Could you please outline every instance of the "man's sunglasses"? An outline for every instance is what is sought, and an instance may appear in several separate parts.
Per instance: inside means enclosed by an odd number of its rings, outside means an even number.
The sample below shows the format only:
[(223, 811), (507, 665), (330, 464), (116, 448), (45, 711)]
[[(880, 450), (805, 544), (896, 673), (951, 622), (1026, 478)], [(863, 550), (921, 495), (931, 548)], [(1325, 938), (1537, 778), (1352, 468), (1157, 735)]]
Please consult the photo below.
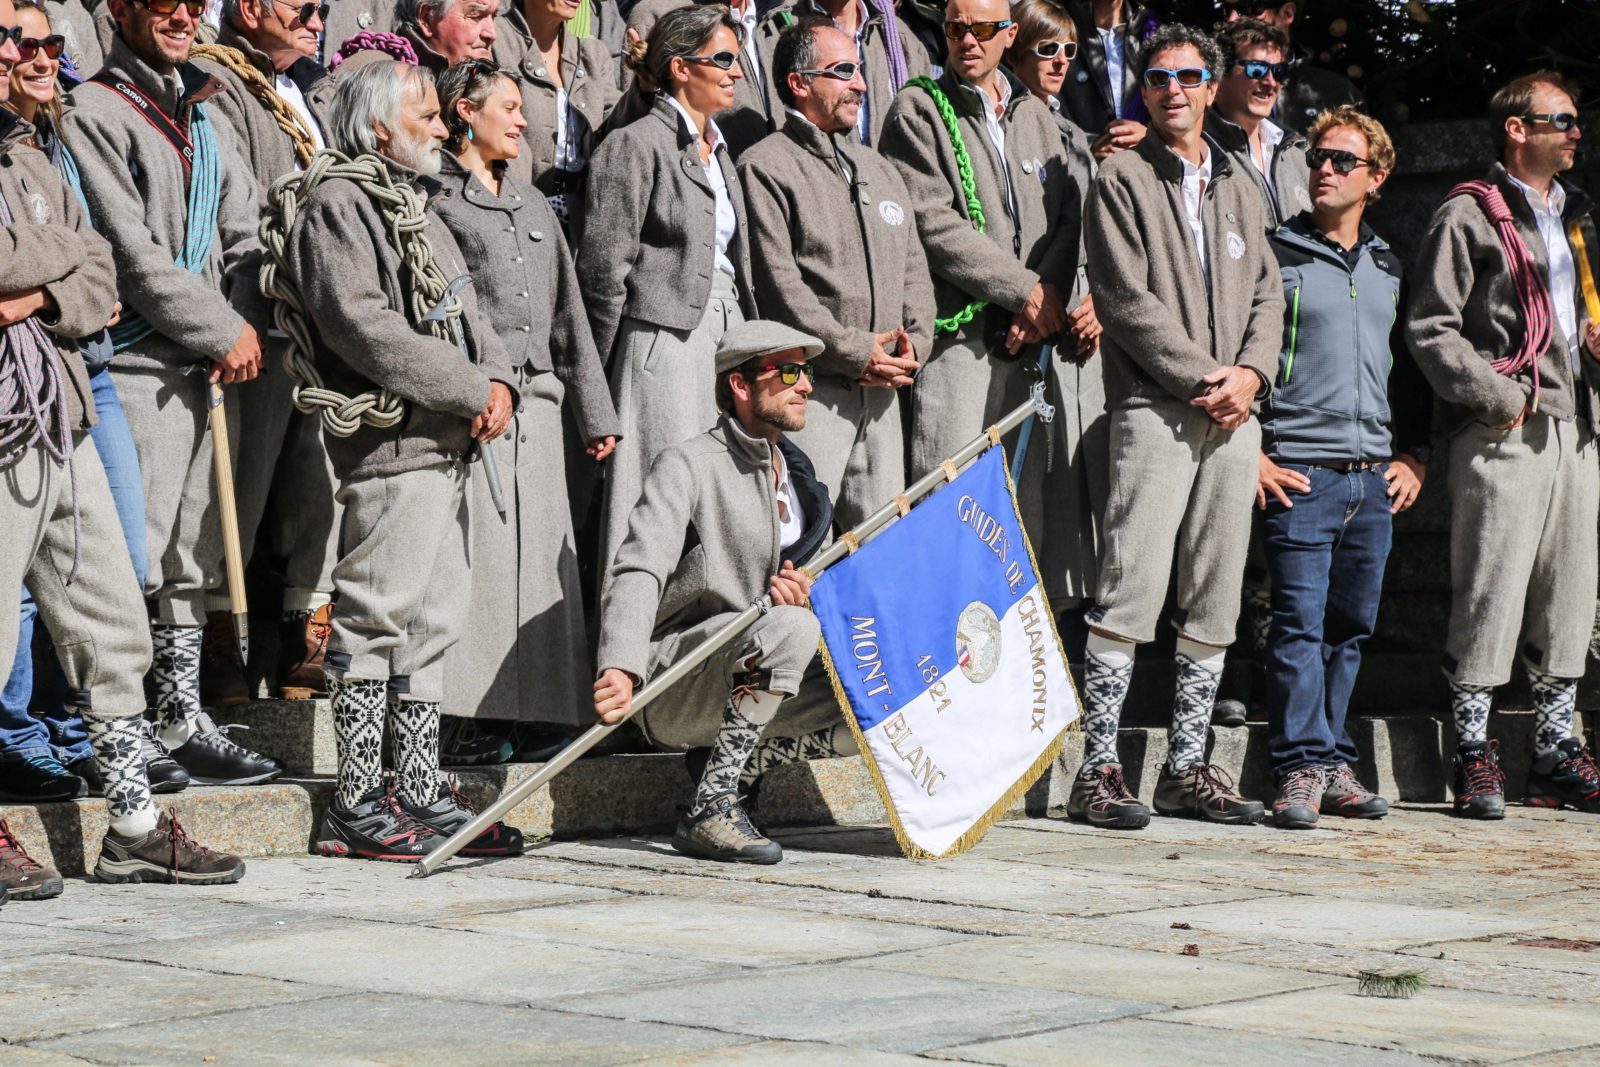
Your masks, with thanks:
[(690, 55), (682, 57), (685, 62), (711, 65), (725, 71), (731, 69), (737, 61), (737, 55), (730, 51), (719, 51), (709, 55)]
[(853, 61), (841, 61), (824, 68), (805, 69), (797, 70), (796, 73), (812, 77), (827, 77), (847, 82), (853, 79), (861, 68), (861, 64)]
[(171, 16), (180, 6), (185, 8), (190, 18), (197, 19), (203, 15), (206, 7), (206, 0), (136, 0), (152, 14), (160, 16)]
[(1242, 70), (1246, 77), (1253, 80), (1263, 79), (1269, 72), (1278, 83), (1284, 82), (1291, 69), (1291, 64), (1286, 62), (1273, 64), (1258, 60), (1240, 60), (1235, 62), (1235, 67)]
[(951, 20), (944, 23), (944, 35), (951, 41), (959, 42), (970, 32), (979, 43), (991, 40), (1001, 31), (1014, 25), (1014, 20), (1009, 20), (983, 21), (968, 23)]
[(1143, 78), (1144, 86), (1154, 90), (1160, 90), (1166, 88), (1170, 80), (1175, 79), (1180, 87), (1191, 88), (1201, 86), (1212, 78), (1211, 72), (1204, 68), (1184, 68), (1176, 70), (1152, 67), (1145, 71)]
[(1348, 175), (1360, 166), (1373, 166), (1372, 160), (1358, 157), (1349, 151), (1323, 148), (1318, 147), (1308, 150), (1306, 156), (1310, 171), (1320, 170), (1324, 164), (1331, 161), (1336, 172), (1341, 175)]
[(761, 365), (749, 368), (747, 372), (751, 377), (772, 371), (777, 371), (783, 385), (790, 386), (795, 384), (803, 374), (809, 382), (814, 382), (816, 372), (814, 367), (807, 363), (782, 363)]
[(301, 26), (307, 26), (314, 16), (325, 23), (328, 17), (331, 5), (327, 3), (304, 3), (296, 4), (288, 0), (274, 0), (274, 2), (284, 7), (297, 9), (297, 20)]
[(1042, 59), (1054, 59), (1059, 55), (1069, 62), (1074, 59), (1077, 53), (1077, 42), (1071, 41), (1054, 40), (1039, 42), (1030, 49), (1031, 54)]
[(1544, 113), (1528, 114), (1520, 117), (1526, 122), (1544, 122), (1550, 124), (1555, 131), (1565, 133), (1580, 125), (1580, 119), (1577, 114), (1568, 112), (1560, 113)]

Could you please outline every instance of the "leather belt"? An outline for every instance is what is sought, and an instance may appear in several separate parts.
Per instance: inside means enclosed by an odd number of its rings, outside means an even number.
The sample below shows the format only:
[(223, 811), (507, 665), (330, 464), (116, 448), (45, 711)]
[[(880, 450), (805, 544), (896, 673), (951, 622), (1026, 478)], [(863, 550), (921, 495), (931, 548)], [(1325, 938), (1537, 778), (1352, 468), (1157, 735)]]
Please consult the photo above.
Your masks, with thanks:
[(1363, 472), (1378, 468), (1385, 461), (1345, 461), (1340, 462), (1312, 463), (1307, 465), (1343, 473)]

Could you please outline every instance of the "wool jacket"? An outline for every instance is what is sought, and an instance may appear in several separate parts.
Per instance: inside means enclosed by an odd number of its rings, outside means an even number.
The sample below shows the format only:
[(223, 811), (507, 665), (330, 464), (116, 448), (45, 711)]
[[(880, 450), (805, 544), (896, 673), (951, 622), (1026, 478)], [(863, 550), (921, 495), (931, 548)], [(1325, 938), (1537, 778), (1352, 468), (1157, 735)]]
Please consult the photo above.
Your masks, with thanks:
[[(1002, 167), (986, 129), (982, 108), (991, 106), (988, 96), (968, 88), (949, 70), (937, 81), (952, 104), (971, 160), (976, 192), (986, 217), (986, 230), (980, 234), (969, 219), (953, 146), (931, 95), (922, 88), (909, 88), (896, 97), (879, 150), (898, 167), (910, 193), (919, 232), (935, 281), (938, 315), (948, 317), (977, 298), (1007, 312), (1017, 312), (1040, 280), (1057, 286), (1064, 295), (1072, 289), (1077, 260), (1077, 237), (1061, 224), (1073, 191), (1068, 186), (1069, 167), (1062, 138), (1048, 108), (1003, 69), (1000, 73), (1011, 81), (1012, 94), (1002, 119), (1005, 131), (1006, 166)], [(1008, 207), (1007, 171), (1018, 209), (1015, 218)], [(986, 316), (979, 315), (963, 333), (979, 330)]]
[[(214, 116), (211, 123), (219, 148), (221, 179), (216, 233), (205, 269), (197, 276), (175, 263), (186, 239), (187, 182), (179, 153), (125, 98), (107, 86), (88, 82), (73, 89), (70, 108), (62, 122), (62, 134), (79, 167), (83, 189), (98, 231), (108, 239), (115, 253), (120, 301), (148, 321), (154, 332), (116, 355), (119, 367), (182, 366), (225, 357), (249, 322), (264, 332), (269, 317), (256, 282), (262, 248), (257, 237), (258, 205), (255, 179), (236, 149), (229, 124)], [(187, 132), (194, 106), (220, 93), (222, 84), (193, 64), (182, 64), (172, 76), (161, 76), (132, 53), (118, 35), (108, 55), (106, 70), (143, 94)]]
[[(1511, 355), (1520, 345), (1525, 330), (1520, 306), (1498, 235), (1474, 197), (1460, 196), (1447, 199), (1437, 208), (1422, 243), (1414, 285), (1406, 315), (1406, 342), (1443, 404), (1448, 429), (1453, 432), (1473, 420), (1497, 427), (1514, 419), (1533, 398), (1533, 369), (1527, 366), (1508, 376), (1493, 371), (1491, 361)], [(1561, 420), (1584, 418), (1592, 431), (1600, 432), (1595, 390), (1600, 383), (1600, 367), (1591, 353), (1579, 354), (1580, 377), (1574, 382), (1573, 356), (1552, 320), (1551, 340), (1539, 363), (1539, 412)], [(1548, 280), (1548, 255), (1524, 194), (1512, 184), (1502, 163), (1491, 166), (1486, 180), (1498, 186), (1541, 277)], [(1600, 243), (1592, 216), (1593, 201), (1576, 187), (1562, 181), (1567, 197), (1563, 222), (1568, 229), (1576, 222), (1582, 226), (1593, 272), (1600, 277)], [(1581, 335), (1588, 318), (1579, 285), (1574, 289)]]
[[(514, 8), (498, 17), (499, 34), (495, 46), (496, 63), (519, 78), (522, 96), (522, 111), (529, 124), (523, 135), (523, 150), (517, 159), (509, 161), (508, 174), (532, 184), (555, 165), (559, 89), (548, 70), (520, 11)], [(571, 105), (586, 120), (580, 125), (579, 154), (586, 160), (591, 157), (622, 94), (618, 88), (612, 55), (606, 42), (596, 38), (575, 38), (564, 29), (561, 34), (560, 74)]]
[(90, 4), (76, 0), (45, 0), (45, 7), (52, 33), (63, 36), (66, 57), (82, 77), (99, 70), (104, 60), (104, 50), (101, 44)]
[(1321, 234), (1306, 212), (1289, 219), (1270, 238), (1281, 273), (1286, 308), (1282, 349), (1272, 395), (1262, 405), (1263, 452), (1280, 461), (1311, 463), (1386, 460), (1401, 452), (1416, 454), (1427, 445), (1433, 396), (1405, 348), (1396, 316), (1404, 298), (1401, 260), (1365, 223), (1355, 246), (1347, 253)]
[(1183, 161), (1154, 135), (1102, 162), (1086, 209), (1085, 234), (1089, 280), (1103, 332), (1101, 346), (1109, 410), (1148, 405), (1163, 400), (1189, 401), (1205, 391), (1201, 378), (1223, 365), (1241, 365), (1258, 372), (1265, 394), (1276, 372), (1284, 309), (1280, 275), (1267, 239), (1264, 207), (1253, 185), (1240, 176), (1220, 146), (1210, 141), (1212, 179), (1204, 193), (1201, 209), (1210, 269), (1209, 283), (1199, 261), (1182, 199)]
[[(663, 452), (652, 465), (641, 498), (630, 513), (628, 533), (606, 576), (602, 587), (598, 669), (618, 668), (641, 680), (647, 679), (653, 641), (658, 642), (718, 614), (742, 611), (765, 595), (785, 559), (802, 566), (824, 543), (832, 525), (832, 509), (826, 488), (817, 482), (809, 460), (790, 440), (780, 437), (779, 446), (807, 524), (804, 534), (787, 549), (781, 548), (771, 448), (766, 440), (750, 435), (737, 420), (725, 413), (711, 429)], [(658, 651), (663, 662), (676, 656)]]
[(479, 307), (487, 315), (508, 354), (511, 367), (536, 374), (554, 372), (565, 387), (567, 404), (583, 442), (621, 433), (602, 363), (595, 350), (570, 254), (554, 213), (539, 193), (506, 175), (498, 197), (446, 152), (440, 190), (431, 205), (454, 236), (473, 278)]
[(785, 129), (745, 153), (739, 168), (748, 206), (754, 275), (768, 317), (817, 336), (826, 346), (816, 363), (825, 371), (854, 383), (866, 370), (877, 333), (905, 325), (920, 360), (926, 358), (932, 344), (933, 290), (908, 193), (896, 167), (858, 142), (853, 132), (826, 134), (797, 112), (789, 112)]
[[(297, 165), (293, 141), (280, 127), (267, 105), (254, 95), (239, 76), (214, 60), (200, 58), (193, 64), (218, 79), (224, 87), (207, 105), (213, 121), (228, 124), (238, 148), (253, 173), (262, 204), (273, 183), (280, 177), (293, 172)], [(308, 107), (326, 141), (327, 117), (318, 88), (328, 77), (327, 71), (313, 59), (303, 57), (285, 72), (305, 96)], [(232, 26), (226, 24), (219, 30), (217, 44), (236, 49), (272, 84), (276, 84), (277, 73), (270, 59)]]
[(25, 143), (33, 128), (9, 110), (0, 109), (0, 190), (15, 220), (13, 225), (0, 229), (0, 294), (11, 294), (41, 286), (55, 306), (37, 317), (53, 338), (67, 386), (70, 428), (83, 431), (95, 423), (95, 408), (88, 374), (75, 339), (97, 334), (111, 317), (115, 302), (115, 270), (111, 246), (89, 226), (76, 195), (53, 167), (48, 157)]
[(1303, 135), (1286, 128), (1268, 163), (1275, 185), (1269, 185), (1254, 163), (1246, 132), (1240, 126), (1225, 119), (1212, 109), (1206, 115), (1205, 132), (1226, 151), (1237, 172), (1251, 180), (1261, 196), (1267, 215), (1268, 232), (1274, 230), (1288, 219), (1311, 209), (1310, 174), (1306, 153), (1309, 146)]
[[(868, 17), (861, 27), (860, 48), (867, 91), (863, 104), (867, 118), (868, 144), (875, 147), (879, 144), (889, 111), (896, 93), (889, 76), (889, 44), (885, 30), (888, 17), (895, 17), (902, 50), (905, 58), (908, 78), (929, 75), (931, 71), (926, 50), (920, 46), (909, 25), (894, 15), (894, 5), (880, 0), (859, 0), (867, 7)], [(766, 14), (756, 28), (762, 57), (774, 56), (778, 36), (801, 18), (828, 15), (816, 0), (790, 0)], [(781, 128), (785, 120), (782, 101), (773, 89), (774, 118)]]
[[(306, 200), (286, 241), (287, 276), (304, 297), (317, 363), (328, 386), (348, 396), (384, 387), (408, 401), (407, 415), (396, 427), (384, 429), (363, 425), (350, 437), (323, 436), (335, 473), (343, 480), (392, 474), (463, 458), (470, 446), (469, 423), (488, 405), (492, 379), (506, 383), (515, 399), (519, 392), (505, 347), (481, 310), (470, 285), (458, 294), (464, 309), (461, 320), (471, 361), (452, 343), (416, 329), (408, 317), (409, 274), (389, 240), (388, 228), (376, 204), (353, 180), (334, 178), (321, 183)], [(466, 262), (449, 230), (431, 207), (425, 213), (425, 234), (438, 265), (447, 279), (467, 272)], [(431, 195), (438, 184), (390, 162), (392, 177)]]
[[(1063, 109), (1071, 120), (1094, 138), (1119, 116), (1114, 111), (1106, 54), (1093, 19), (1091, 0), (1070, 0), (1066, 5), (1077, 29), (1078, 51), (1068, 70), (1061, 91)], [(1123, 113), (1128, 112), (1130, 103), (1139, 100), (1136, 57), (1143, 44), (1159, 28), (1159, 22), (1151, 8), (1156, 5), (1129, 1), (1125, 6), (1127, 28), (1125, 50), (1127, 57), (1122, 73)], [(1141, 103), (1135, 109), (1143, 112)]]
[[(665, 99), (656, 99), (649, 114), (603, 141), (591, 163), (585, 217), (598, 221), (578, 239), (577, 270), (597, 350), (608, 365), (623, 316), (675, 330), (692, 330), (699, 322), (710, 298), (715, 244), (715, 197), (703, 170), (695, 137), (690, 134), (679, 112)], [(714, 156), (724, 174), (737, 221), (737, 234), (729, 249), (742, 309), (748, 319), (756, 317), (743, 193), (726, 141), (718, 143)]]
[(1067, 178), (1069, 193), (1065, 200), (1061, 223), (1077, 249), (1077, 266), (1071, 296), (1073, 309), (1089, 291), (1086, 268), (1086, 254), (1083, 239), (1083, 214), (1099, 167), (1093, 157), (1090, 136), (1071, 121), (1062, 110), (1058, 99), (1052, 99), (1050, 106), (1053, 119), (1060, 133), (1068, 162)]
[(380, 32), (395, 32), (395, 0), (331, 0), (329, 14), (324, 23), (321, 45), (321, 63), (326, 64), (335, 57), (341, 44), (347, 39), (365, 31)]

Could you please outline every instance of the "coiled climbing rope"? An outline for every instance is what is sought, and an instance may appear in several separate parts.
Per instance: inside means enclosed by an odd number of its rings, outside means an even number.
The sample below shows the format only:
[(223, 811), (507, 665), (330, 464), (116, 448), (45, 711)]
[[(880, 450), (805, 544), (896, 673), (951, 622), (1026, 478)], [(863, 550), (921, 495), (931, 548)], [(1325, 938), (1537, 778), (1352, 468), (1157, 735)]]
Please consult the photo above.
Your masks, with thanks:
[[(969, 219), (979, 234), (986, 234), (986, 215), (976, 191), (974, 173), (971, 158), (960, 130), (954, 106), (942, 89), (934, 80), (924, 75), (906, 81), (906, 87), (915, 86), (928, 92), (934, 101), (952, 145)], [(986, 306), (987, 301), (975, 300), (948, 318), (935, 318), (935, 332), (940, 333), (954, 333), (972, 321), (975, 315)]]
[(296, 159), (301, 167), (306, 167), (317, 150), (313, 135), (298, 112), (278, 93), (274, 84), (238, 49), (213, 43), (193, 45), (190, 58), (201, 58), (213, 61), (238, 77), (249, 92), (267, 108), (280, 130), (291, 139)]

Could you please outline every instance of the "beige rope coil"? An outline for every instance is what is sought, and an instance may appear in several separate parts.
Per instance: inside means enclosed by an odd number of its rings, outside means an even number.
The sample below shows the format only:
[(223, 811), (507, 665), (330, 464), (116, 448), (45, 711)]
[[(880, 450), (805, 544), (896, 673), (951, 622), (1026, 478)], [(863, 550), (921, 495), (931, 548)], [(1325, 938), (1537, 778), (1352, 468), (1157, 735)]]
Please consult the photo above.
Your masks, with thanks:
[(406, 413), (402, 399), (385, 389), (349, 397), (327, 387), (317, 369), (304, 297), (288, 276), (285, 250), (301, 209), (322, 182), (341, 179), (353, 181), (376, 203), (388, 229), (390, 246), (400, 254), (404, 271), (409, 277), (407, 318), (439, 339), (453, 343), (449, 319), (459, 319), (463, 308), (458, 296), (451, 296), (443, 320), (424, 321), (424, 317), (446, 296), (449, 281), (438, 267), (425, 234), (425, 198), (407, 183), (396, 183), (383, 159), (369, 154), (350, 159), (334, 150), (318, 152), (304, 171), (280, 178), (271, 188), (259, 232), (266, 251), (259, 280), (263, 294), (274, 301), (274, 325), (290, 339), (284, 357), (285, 370), (297, 381), (293, 402), (302, 413), (319, 414), (326, 432), (347, 438), (364, 424), (384, 429), (398, 424)]
[(237, 49), (212, 43), (193, 45), (190, 57), (212, 60), (238, 77), (248, 91), (267, 108), (279, 127), (293, 142), (295, 156), (301, 168), (308, 166), (317, 149), (312, 132), (306, 127), (302, 118), (287, 101), (277, 93), (275, 85)]

